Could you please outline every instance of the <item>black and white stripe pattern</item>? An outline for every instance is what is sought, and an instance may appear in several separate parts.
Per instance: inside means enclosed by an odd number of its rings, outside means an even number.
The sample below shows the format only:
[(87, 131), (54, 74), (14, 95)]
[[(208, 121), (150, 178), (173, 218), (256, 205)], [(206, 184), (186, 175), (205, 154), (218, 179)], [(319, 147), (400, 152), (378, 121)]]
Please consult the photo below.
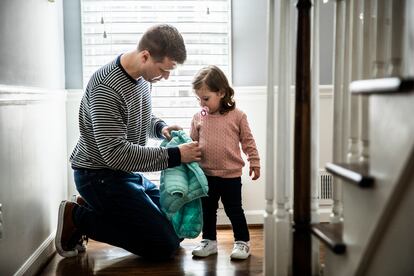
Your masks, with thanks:
[(144, 172), (161, 170), (167, 168), (168, 162), (168, 154), (167, 149), (158, 147), (145, 147), (149, 137), (162, 138), (160, 130), (165, 123), (152, 115), (151, 96), (151, 84), (143, 79), (135, 80), (126, 73), (120, 63), (120, 56), (116, 60), (104, 66), (93, 74), (88, 84), (80, 106), (79, 117), (80, 138), (71, 156), (70, 160), (73, 167), (94, 169), (107, 168), (131, 172), (137, 171)]

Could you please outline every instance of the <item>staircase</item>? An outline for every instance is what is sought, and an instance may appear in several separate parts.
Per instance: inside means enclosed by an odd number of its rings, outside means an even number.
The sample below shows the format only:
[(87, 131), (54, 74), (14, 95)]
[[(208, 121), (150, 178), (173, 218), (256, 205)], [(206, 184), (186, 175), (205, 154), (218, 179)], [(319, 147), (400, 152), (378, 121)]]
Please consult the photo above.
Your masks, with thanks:
[[(318, 275), (321, 270), (324, 275), (346, 276), (359, 275), (414, 275), (414, 223), (410, 211), (414, 206), (414, 79), (383, 78), (387, 76), (413, 76), (414, 30), (412, 22), (413, 1), (399, 0), (335, 1), (334, 100), (333, 163), (326, 164), (326, 170), (334, 176), (332, 199), (333, 205), (330, 224), (318, 224), (317, 215), (311, 216), (315, 195), (314, 182), (311, 178), (311, 165), (318, 164), (312, 158), (318, 150), (318, 144), (311, 141), (311, 119), (318, 116), (310, 112), (318, 107), (310, 98), (319, 92), (317, 88), (311, 91), (310, 78), (312, 72), (318, 72), (317, 55), (313, 55), (312, 69), (310, 61), (310, 50), (318, 47), (316, 31), (310, 45), (310, 8), (316, 1), (298, 0), (297, 32), (294, 129), (293, 212), (292, 231), (290, 237), (280, 223), (272, 224), (273, 196), (273, 179), (269, 178), (266, 196), (267, 201), (265, 227), (267, 249), (265, 275), (292, 275), (296, 276)], [(315, 237), (326, 246), (325, 266), (320, 270)], [(285, 260), (286, 244), (278, 241), (283, 234), (286, 242), (292, 240), (291, 263)], [(285, 201), (278, 200), (279, 210), (285, 210)], [(285, 189), (277, 189), (276, 194), (286, 196)], [(272, 163), (268, 162), (269, 177), (272, 175)], [(273, 243), (271, 238), (278, 234), (277, 242)], [(313, 21), (318, 22), (315, 11)], [(273, 116), (267, 116), (271, 124)], [(269, 20), (269, 26), (273, 26), (273, 21)], [(269, 10), (273, 10), (273, 6), (269, 4)], [(316, 77), (314, 83), (319, 84)]]
[(315, 224), (310, 227), (313, 235), (323, 242), (327, 249), (325, 260), (324, 275), (346, 276), (353, 275), (371, 275), (375, 276), (388, 275), (414, 275), (414, 222), (412, 212), (414, 208), (414, 79), (387, 78), (383, 79), (356, 81), (351, 84), (351, 92), (369, 98), (369, 116), (370, 160), (369, 164), (340, 164), (328, 163), (325, 168), (336, 177), (343, 179), (343, 222), (336, 224)]

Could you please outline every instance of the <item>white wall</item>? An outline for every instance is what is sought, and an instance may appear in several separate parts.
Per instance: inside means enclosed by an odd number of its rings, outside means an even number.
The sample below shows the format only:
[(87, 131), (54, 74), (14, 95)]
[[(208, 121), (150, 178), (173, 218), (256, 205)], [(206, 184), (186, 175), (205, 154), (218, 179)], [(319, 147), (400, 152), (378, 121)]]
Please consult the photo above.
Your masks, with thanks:
[(60, 201), (66, 197), (67, 178), (66, 173), (66, 131), (65, 92), (61, 90), (52, 90), (0, 85), (0, 184), (0, 201), (2, 205), (3, 221), (3, 234), (0, 240), (0, 275), (12, 275), (20, 269), (25, 270), (31, 262), (36, 262), (34, 256), (38, 254), (50, 254), (53, 247), (54, 232), (56, 228), (58, 208)]
[[(237, 0), (232, 0), (232, 74), (233, 79), (232, 83), (236, 86), (262, 86), (266, 84), (266, 78), (267, 58), (266, 54), (267, 40), (267, 1)], [(319, 44), (321, 56), (320, 57), (320, 84), (332, 84), (333, 42), (334, 13), (335, 1), (330, 1), (327, 3), (320, 4), (320, 40)], [(297, 7), (296, 8), (297, 1), (290, 1), (292, 13), (292, 46), (295, 50), (296, 41)], [(275, 32), (275, 53), (277, 53), (280, 45), (278, 31)], [(280, 7), (280, 1), (275, 1), (275, 16), (278, 15)], [(276, 16), (275, 21), (275, 30), (279, 30), (279, 18)], [(278, 65), (278, 58), (276, 54), (274, 64)], [(292, 68), (292, 75), (295, 75), (294, 63)], [(277, 70), (275, 70), (274, 74), (275, 81), (277, 78)]]
[(12, 1), (0, 1), (0, 80), (0, 84), (7, 85), (13, 85), (53, 88), (59, 89), (64, 88), (65, 77), (64, 72), (63, 16), (62, 1), (50, 2), (46, 0), (41, 1), (29, 0), (14, 0)]
[[(83, 95), (83, 91), (78, 89), (74, 90), (67, 90), (66, 113), (67, 135), (67, 159), (68, 161), (72, 152), (78, 140), (79, 136), (79, 129), (78, 116), (80, 104)], [(69, 196), (77, 194), (73, 177), (73, 171), (70, 166), (69, 160), (67, 163), (67, 181), (68, 185), (67, 190)]]
[[(0, 241), (0, 275), (6, 276), (27, 271), (29, 276), (41, 263), (34, 260), (44, 261), (48, 254), (51, 254), (59, 202), (66, 197), (67, 174), (66, 169), (66, 137), (64, 75), (65, 62), (64, 58), (62, 1), (12, 0), (14, 1), (0, 1), (0, 177), (0, 203), (2, 207), (4, 233)], [(37, 254), (40, 254), (40, 258), (34, 258)]]

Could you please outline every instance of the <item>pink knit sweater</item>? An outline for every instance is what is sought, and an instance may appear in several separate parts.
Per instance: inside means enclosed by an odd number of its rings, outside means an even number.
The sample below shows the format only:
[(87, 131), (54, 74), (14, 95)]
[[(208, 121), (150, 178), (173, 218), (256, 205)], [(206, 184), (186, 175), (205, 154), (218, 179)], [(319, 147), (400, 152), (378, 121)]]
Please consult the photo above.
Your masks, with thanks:
[(260, 167), (260, 161), (255, 141), (253, 137), (248, 123), (246, 114), (237, 108), (225, 114), (201, 116), (200, 112), (194, 115), (192, 120), (190, 134), (192, 139), (199, 142), (202, 154), (202, 158), (200, 165), (207, 176), (216, 176), (224, 178), (229, 178), (240, 177), (242, 174), (242, 168), (245, 164), (241, 156), (240, 144), (243, 151), (247, 156), (251, 167)]

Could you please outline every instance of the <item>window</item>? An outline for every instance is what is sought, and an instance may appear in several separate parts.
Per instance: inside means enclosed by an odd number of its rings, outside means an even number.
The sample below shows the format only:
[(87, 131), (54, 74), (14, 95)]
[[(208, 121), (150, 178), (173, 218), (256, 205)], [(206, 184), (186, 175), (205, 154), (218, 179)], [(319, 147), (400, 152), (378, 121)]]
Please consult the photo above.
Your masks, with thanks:
[(185, 63), (173, 71), (169, 79), (156, 83), (153, 87), (153, 113), (162, 118), (169, 124), (178, 124), (188, 131), (190, 126), (192, 115), (200, 109), (191, 88), (191, 81), (194, 75), (201, 67), (211, 64), (217, 65), (226, 73), (228, 78), (231, 79), (230, 57), (231, 37), (230, 38), (231, 20), (230, 12), (231, 0), (192, 1), (188, 0), (161, 0), (157, 1), (123, 0), (82, 0), (81, 4), (82, 10), (83, 69), (84, 87), (86, 85), (90, 77), (98, 68), (114, 59), (117, 55), (135, 48), (140, 37), (151, 25), (162, 23), (173, 24), (182, 33), (187, 49), (187, 59)]

